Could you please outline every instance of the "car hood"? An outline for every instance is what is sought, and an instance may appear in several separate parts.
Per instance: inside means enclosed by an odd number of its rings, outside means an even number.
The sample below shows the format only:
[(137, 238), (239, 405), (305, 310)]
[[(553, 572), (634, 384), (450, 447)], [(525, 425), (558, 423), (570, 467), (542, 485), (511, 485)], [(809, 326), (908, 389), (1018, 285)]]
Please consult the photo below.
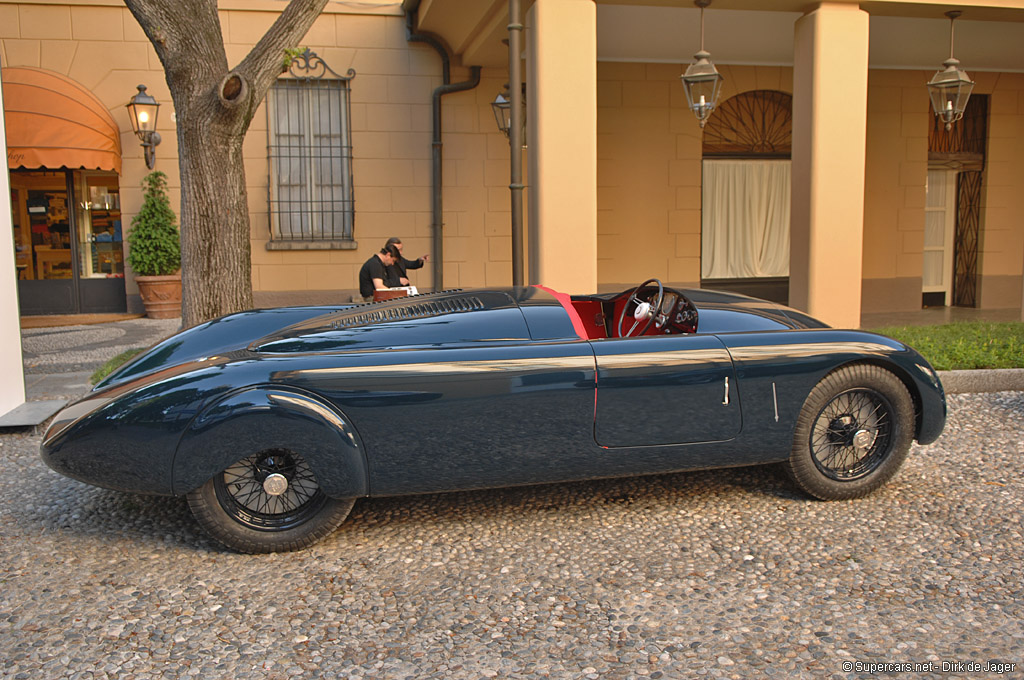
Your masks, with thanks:
[[(747, 315), (776, 321), (791, 328), (802, 329), (829, 328), (827, 324), (796, 309), (772, 302), (739, 294), (705, 289), (687, 289), (682, 291), (694, 304), (699, 313), (706, 311), (721, 311), (737, 315), (737, 328), (728, 330), (743, 330), (745, 325), (739, 319), (739, 315)], [(698, 332), (713, 332), (709, 328), (698, 326)]]
[(202, 361), (237, 350), (243, 349), (254, 340), (276, 330), (308, 319), (333, 313), (347, 308), (348, 306), (327, 307), (321, 306), (307, 306), (252, 310), (223, 316), (182, 331), (163, 340), (121, 367), (95, 386), (94, 392), (125, 383), (173, 366), (191, 362)]
[(188, 363), (204, 363), (230, 353), (280, 355), (300, 353), (351, 352), (479, 343), (518, 341), (539, 337), (527, 323), (520, 305), (536, 308), (544, 304), (548, 310), (560, 309), (552, 296), (523, 287), (491, 290), (447, 291), (360, 305), (292, 307), (254, 310), (224, 316), (185, 330), (160, 342), (101, 381), (93, 390), (100, 390), (126, 383), (173, 366)]
[(249, 343), (248, 350), (264, 354), (312, 353), (358, 351), (496, 342), (530, 339), (529, 329), (514, 297), (505, 290), (471, 290), (446, 292), (391, 300), (349, 308), (306, 320), (278, 330)]

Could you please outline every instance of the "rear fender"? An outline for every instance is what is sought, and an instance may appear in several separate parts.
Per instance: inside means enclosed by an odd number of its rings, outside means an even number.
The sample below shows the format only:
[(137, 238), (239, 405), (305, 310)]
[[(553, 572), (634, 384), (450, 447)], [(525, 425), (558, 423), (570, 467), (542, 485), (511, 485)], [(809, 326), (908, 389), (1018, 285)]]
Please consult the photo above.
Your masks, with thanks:
[(258, 452), (271, 449), (286, 449), (302, 456), (310, 465), (321, 487), (328, 496), (343, 498), (368, 495), (368, 479), (365, 452), (357, 433), (349, 420), (331, 405), (315, 395), (301, 390), (265, 385), (231, 393), (206, 408), (192, 421), (179, 442), (172, 467), (173, 492), (177, 495), (188, 493), (234, 463)]

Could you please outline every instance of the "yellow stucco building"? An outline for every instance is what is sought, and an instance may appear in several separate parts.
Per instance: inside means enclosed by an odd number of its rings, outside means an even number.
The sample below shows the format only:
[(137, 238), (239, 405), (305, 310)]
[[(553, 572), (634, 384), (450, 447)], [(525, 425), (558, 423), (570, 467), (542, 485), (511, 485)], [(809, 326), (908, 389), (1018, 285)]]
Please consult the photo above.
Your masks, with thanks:
[[(971, 0), (954, 5), (924, 1), (715, 0), (705, 12), (705, 45), (725, 80), (718, 106), (703, 130), (688, 107), (679, 77), (700, 45), (700, 12), (687, 0), (523, 0), (525, 107), (525, 279), (577, 294), (623, 288), (654, 276), (674, 285), (728, 288), (780, 299), (838, 326), (859, 326), (862, 313), (916, 311), (924, 304), (1024, 310), (1024, 0)], [(360, 265), (392, 235), (403, 239), (406, 255), (433, 254), (427, 266), (410, 274), (418, 289), (512, 285), (509, 141), (496, 127), (491, 104), (508, 82), (508, 0), (331, 1), (302, 43), (329, 69), (309, 79), (284, 78), (258, 112), (246, 140), (246, 172), (252, 229), (252, 278), (257, 304), (350, 300)], [(0, 45), (16, 257), (22, 314), (133, 308), (137, 292), (124, 262), (124, 236), (141, 203), (141, 179), (148, 171), (125, 107), (141, 82), (160, 104), (155, 167), (169, 176), (174, 202), (179, 178), (173, 111), (158, 58), (128, 9), (113, 0), (0, 0)], [(966, 115), (947, 132), (931, 112), (926, 84), (950, 53), (950, 10), (958, 10), (954, 51), (975, 84)], [(284, 3), (273, 0), (220, 0), (220, 17), (230, 64), (239, 62), (269, 26)], [(436, 132), (432, 106), (444, 79), (441, 52), (449, 54), (451, 92), (439, 97), (442, 122)]]

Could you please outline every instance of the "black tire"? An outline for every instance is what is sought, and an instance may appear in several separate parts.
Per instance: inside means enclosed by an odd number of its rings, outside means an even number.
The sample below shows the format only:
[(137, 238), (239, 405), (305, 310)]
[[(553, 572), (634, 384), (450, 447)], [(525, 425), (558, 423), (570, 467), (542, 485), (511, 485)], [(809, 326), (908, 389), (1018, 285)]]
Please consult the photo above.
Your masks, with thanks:
[[(228, 547), (244, 553), (284, 552), (303, 549), (318, 542), (331, 533), (345, 520), (354, 504), (354, 499), (337, 499), (329, 497), (320, 488), (308, 463), (296, 453), (282, 449), (261, 451), (236, 463), (188, 494), (189, 506), (198, 523), (213, 537)], [(266, 491), (265, 482), (273, 474), (278, 485), (285, 486), (283, 491), (273, 494)]]
[(822, 379), (809, 394), (797, 419), (791, 456), (786, 465), (788, 474), (804, 492), (821, 500), (841, 500), (865, 496), (889, 481), (898, 471), (907, 456), (914, 436), (915, 414), (913, 402), (905, 385), (891, 372), (874, 365), (858, 364), (841, 368)]

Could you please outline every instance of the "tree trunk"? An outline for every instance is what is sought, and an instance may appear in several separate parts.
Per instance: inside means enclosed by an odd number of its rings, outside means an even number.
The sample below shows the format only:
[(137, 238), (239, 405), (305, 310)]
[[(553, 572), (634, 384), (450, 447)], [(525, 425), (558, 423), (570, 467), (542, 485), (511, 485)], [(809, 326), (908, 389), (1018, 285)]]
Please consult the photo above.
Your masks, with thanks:
[(188, 327), (223, 314), (252, 308), (250, 227), (242, 154), (243, 136), (217, 130), (215, 126), (183, 125), (179, 117), (178, 139), (181, 171), (182, 274), (183, 290), (182, 321)]
[(239, 65), (229, 70), (215, 0), (124, 0), (161, 58), (177, 118), (181, 196), (180, 211), (183, 291), (182, 322), (186, 328), (218, 316), (252, 307), (250, 226), (242, 148), (244, 138), (255, 111), (284, 65), (285, 49), (296, 47), (328, 0), (292, 0), (265, 35)]

